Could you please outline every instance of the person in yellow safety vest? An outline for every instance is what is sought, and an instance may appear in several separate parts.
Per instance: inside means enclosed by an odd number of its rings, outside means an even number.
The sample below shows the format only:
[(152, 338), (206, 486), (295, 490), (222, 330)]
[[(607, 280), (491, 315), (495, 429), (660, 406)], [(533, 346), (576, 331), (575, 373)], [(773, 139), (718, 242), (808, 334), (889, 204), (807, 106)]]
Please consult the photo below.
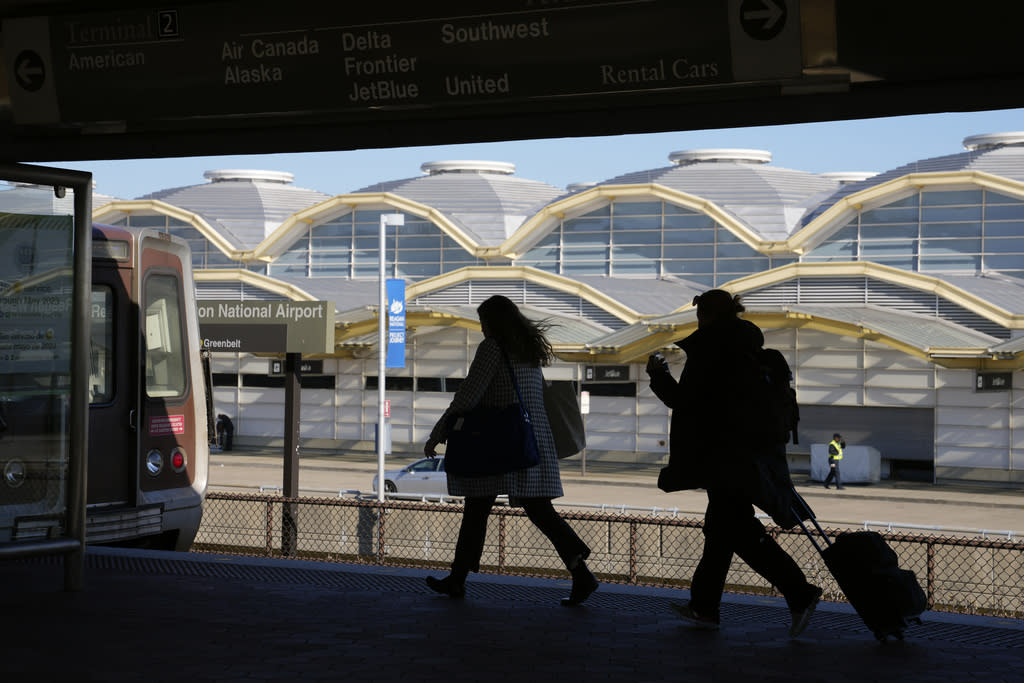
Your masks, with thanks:
[(828, 446), (828, 458), (830, 469), (829, 473), (824, 483), (824, 487), (829, 490), (831, 481), (835, 481), (837, 489), (844, 489), (841, 483), (839, 463), (843, 457), (843, 452), (846, 447), (845, 442), (839, 433), (835, 433), (832, 440)]

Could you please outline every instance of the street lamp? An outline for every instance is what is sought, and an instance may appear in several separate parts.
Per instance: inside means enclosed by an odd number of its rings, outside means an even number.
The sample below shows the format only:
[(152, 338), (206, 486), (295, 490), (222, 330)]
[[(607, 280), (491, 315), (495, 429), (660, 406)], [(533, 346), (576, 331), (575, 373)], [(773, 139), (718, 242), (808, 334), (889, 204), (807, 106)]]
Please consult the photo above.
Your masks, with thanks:
[(387, 304), (385, 267), (386, 251), (386, 225), (400, 226), (404, 225), (404, 214), (395, 213), (393, 214), (381, 214), (379, 230), (379, 257), (378, 261), (379, 289), (378, 312), (378, 394), (377, 449), (378, 470), (377, 485), (377, 499), (382, 503), (385, 498), (385, 449), (384, 442), (386, 386), (386, 355), (387, 349), (386, 328)]

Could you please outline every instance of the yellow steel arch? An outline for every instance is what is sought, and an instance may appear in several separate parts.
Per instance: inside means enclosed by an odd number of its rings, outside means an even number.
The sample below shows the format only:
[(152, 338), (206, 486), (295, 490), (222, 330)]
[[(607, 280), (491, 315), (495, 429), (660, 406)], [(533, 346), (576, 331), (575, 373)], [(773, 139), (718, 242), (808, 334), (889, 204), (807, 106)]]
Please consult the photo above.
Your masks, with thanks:
[(229, 242), (200, 215), (159, 200), (149, 199), (145, 200), (117, 200), (109, 202), (93, 211), (92, 218), (96, 223), (109, 223), (134, 213), (149, 213), (167, 216), (192, 226), (224, 254), (233, 260), (242, 261), (248, 260), (250, 252), (235, 249)]
[(842, 198), (801, 230), (793, 234), (787, 242), (787, 249), (803, 255), (834, 232), (847, 224), (859, 210), (884, 205), (887, 199), (916, 190), (955, 186), (973, 186), (1024, 199), (1024, 183), (979, 171), (952, 171), (928, 173), (911, 173), (874, 186)]
[(642, 315), (595, 288), (567, 277), (525, 266), (469, 266), (410, 284), (407, 288), (406, 295), (409, 300), (471, 280), (498, 280), (509, 279), (522, 280), (549, 287), (558, 291), (576, 295), (602, 309), (631, 324), (640, 320)]
[(271, 261), (281, 254), (308, 230), (357, 208), (387, 207), (429, 220), (468, 252), (479, 257), (489, 251), (478, 244), (442, 212), (432, 207), (389, 192), (377, 193), (359, 193), (336, 195), (292, 215), (260, 243), (254, 251), (254, 258), (265, 261)]

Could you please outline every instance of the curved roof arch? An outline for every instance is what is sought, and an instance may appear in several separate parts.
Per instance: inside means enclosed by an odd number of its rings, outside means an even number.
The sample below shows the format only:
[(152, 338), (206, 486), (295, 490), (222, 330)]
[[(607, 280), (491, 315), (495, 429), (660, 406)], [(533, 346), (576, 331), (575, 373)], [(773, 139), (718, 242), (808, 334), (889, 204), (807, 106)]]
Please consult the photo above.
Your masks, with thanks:
[(229, 169), (208, 171), (203, 174), (209, 182), (161, 190), (137, 198), (141, 200), (152, 199), (180, 207), (203, 217), (206, 222), (216, 227), (224, 239), (235, 249), (247, 252), (254, 249), (282, 222), (295, 213), (328, 197), (322, 192), (293, 186), (293, 174), (279, 171)]
[[(894, 311), (875, 305), (827, 305), (758, 306), (749, 308), (742, 316), (765, 330), (798, 328), (876, 342), (906, 354), (944, 367), (1018, 369), (1024, 368), (1024, 347), (1004, 342), (988, 335), (968, 330), (949, 322), (918, 314)], [(565, 359), (587, 362), (635, 362), (654, 351), (667, 348), (697, 329), (696, 308), (689, 306), (677, 313), (641, 321), (592, 341), (577, 351), (565, 354)]]
[(668, 156), (674, 165), (648, 170), (631, 172), (603, 181), (609, 185), (654, 184), (708, 200), (730, 214), (756, 236), (758, 241), (772, 242), (785, 240), (799, 227), (801, 218), (824, 198), (835, 192), (840, 186), (840, 181), (832, 177), (770, 165), (771, 152), (743, 149), (705, 149), (675, 152)]
[(239, 249), (233, 245), (201, 215), (178, 206), (156, 199), (139, 199), (137, 200), (114, 200), (94, 210), (92, 216), (94, 221), (111, 223), (131, 214), (147, 212), (151, 214), (163, 215), (194, 227), (212, 244), (231, 259), (241, 261), (247, 260), (251, 252)]
[(411, 284), (406, 289), (407, 300), (412, 301), (419, 297), (469, 281), (504, 280), (519, 280), (537, 284), (565, 293), (575, 295), (630, 325), (641, 318), (641, 314), (595, 288), (576, 280), (530, 267), (518, 266), (471, 266), (462, 268)]
[(825, 198), (803, 218), (803, 225), (818, 224), (819, 216), (850, 195), (858, 194), (902, 177), (917, 175), (964, 173), (977, 173), (981, 176), (998, 177), (1024, 183), (1024, 134), (1019, 132), (970, 135), (963, 140), (964, 152), (915, 161), (872, 176), (861, 181), (843, 184), (829, 197)]
[(270, 261), (282, 254), (298, 239), (309, 230), (359, 208), (370, 209), (392, 209), (420, 217), (431, 222), (470, 253), (478, 257), (495, 256), (494, 250), (483, 247), (442, 211), (436, 208), (390, 192), (377, 192), (336, 195), (294, 214), (287, 219), (253, 251), (254, 258), (265, 261)]
[(316, 301), (317, 298), (296, 285), (243, 269), (203, 269), (194, 271), (194, 278), (198, 290), (202, 284), (217, 283), (248, 285), (276, 295), (284, 299), (299, 301)]
[(787, 241), (765, 240), (746, 223), (711, 200), (655, 183), (627, 185), (598, 185), (548, 204), (523, 224), (522, 228), (500, 246), (499, 251), (507, 257), (513, 259), (524, 253), (555, 227), (560, 220), (585, 213), (617, 199), (637, 199), (648, 198), (662, 200), (709, 216), (753, 249), (763, 254), (789, 252)]
[(986, 189), (1024, 199), (1024, 181), (995, 175), (977, 170), (964, 170), (924, 173), (912, 173), (890, 179), (841, 197), (832, 203), (788, 240), (788, 248), (796, 253), (805, 253), (848, 223), (860, 211), (884, 205), (923, 189), (953, 189), (966, 187)]
[[(831, 277), (855, 275), (868, 277), (937, 295), (1002, 326), (1011, 329), (1024, 329), (1024, 314), (1010, 311), (990, 301), (940, 278), (867, 261), (853, 262), (795, 263), (734, 280), (721, 286), (731, 293), (740, 295), (798, 277)], [(678, 308), (677, 313), (693, 307), (689, 305)]]
[(435, 208), (474, 243), (484, 248), (495, 248), (516, 231), (525, 221), (542, 207), (564, 194), (564, 190), (542, 182), (515, 176), (515, 164), (504, 162), (460, 160), (427, 162), (420, 166), (425, 175), (377, 183), (358, 190), (354, 194), (392, 194)]

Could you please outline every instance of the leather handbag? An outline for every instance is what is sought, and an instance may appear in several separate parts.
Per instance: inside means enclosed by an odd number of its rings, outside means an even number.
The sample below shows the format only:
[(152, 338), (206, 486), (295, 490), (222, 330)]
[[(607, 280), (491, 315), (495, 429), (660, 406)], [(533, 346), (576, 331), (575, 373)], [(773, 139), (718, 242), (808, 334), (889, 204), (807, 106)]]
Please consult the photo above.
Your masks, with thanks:
[(583, 450), (586, 446), (585, 427), (576, 392), (571, 382), (561, 382), (545, 381), (543, 394), (546, 413), (555, 444), (558, 459), (570, 457)]
[(530, 415), (525, 405), (509, 359), (502, 349), (503, 356), (519, 401), (503, 407), (479, 406), (456, 418), (448, 433), (445, 454), (445, 469), (449, 475), (457, 477), (475, 477), (499, 475), (528, 468), (539, 463), (539, 452)]

